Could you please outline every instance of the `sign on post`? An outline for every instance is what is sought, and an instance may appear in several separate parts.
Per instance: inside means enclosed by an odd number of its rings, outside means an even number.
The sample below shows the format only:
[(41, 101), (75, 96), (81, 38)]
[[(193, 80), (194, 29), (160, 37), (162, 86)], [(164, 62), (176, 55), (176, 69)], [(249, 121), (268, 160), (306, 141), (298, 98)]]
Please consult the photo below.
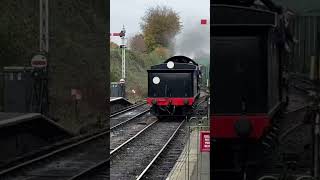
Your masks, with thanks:
[(42, 68), (47, 67), (47, 60), (45, 56), (41, 55), (36, 55), (32, 58), (31, 62), (31, 66), (37, 68)]
[(81, 91), (78, 89), (71, 89), (71, 96), (73, 96), (75, 100), (81, 100), (82, 98)]
[(200, 152), (210, 152), (210, 131), (200, 131)]
[(206, 25), (207, 23), (207, 19), (201, 19), (200, 23), (202, 24), (200, 25)]

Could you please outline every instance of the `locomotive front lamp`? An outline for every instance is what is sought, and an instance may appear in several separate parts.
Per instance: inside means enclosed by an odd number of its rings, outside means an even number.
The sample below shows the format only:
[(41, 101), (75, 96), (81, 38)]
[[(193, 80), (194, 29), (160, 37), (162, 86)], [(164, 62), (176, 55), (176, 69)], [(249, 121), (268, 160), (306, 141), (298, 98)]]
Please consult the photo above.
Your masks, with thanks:
[(160, 78), (158, 77), (154, 77), (152, 81), (153, 81), (154, 84), (159, 84), (160, 82)]
[(167, 67), (170, 69), (174, 68), (174, 62), (170, 61), (167, 63)]

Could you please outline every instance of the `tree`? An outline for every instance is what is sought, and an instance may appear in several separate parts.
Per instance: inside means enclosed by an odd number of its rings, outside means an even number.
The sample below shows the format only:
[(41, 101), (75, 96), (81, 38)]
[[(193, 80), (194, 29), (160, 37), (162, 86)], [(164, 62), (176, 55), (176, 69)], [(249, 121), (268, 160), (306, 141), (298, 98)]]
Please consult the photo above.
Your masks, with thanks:
[(153, 51), (156, 47), (164, 47), (169, 48), (173, 38), (179, 33), (182, 27), (180, 20), (180, 16), (174, 11), (172, 9), (165, 6), (156, 6), (156, 7), (148, 9), (145, 15), (142, 19), (142, 23), (140, 24), (143, 31), (144, 38), (147, 48), (149, 52)]
[(117, 44), (111, 41), (110, 42), (110, 49), (115, 49), (119, 47)]
[(167, 48), (161, 47), (156, 47), (154, 51), (157, 55), (158, 56), (163, 59), (165, 59), (169, 58), (170, 52)]
[(130, 49), (135, 51), (143, 53), (146, 52), (147, 48), (146, 50), (146, 45), (144, 40), (144, 36), (142, 34), (138, 34), (129, 39), (129, 45)]

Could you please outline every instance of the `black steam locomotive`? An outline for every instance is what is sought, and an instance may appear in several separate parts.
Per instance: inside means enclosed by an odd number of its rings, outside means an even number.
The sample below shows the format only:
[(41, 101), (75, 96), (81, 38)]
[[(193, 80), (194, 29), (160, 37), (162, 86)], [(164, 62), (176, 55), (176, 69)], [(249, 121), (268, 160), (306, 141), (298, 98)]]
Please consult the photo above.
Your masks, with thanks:
[[(264, 156), (261, 152), (265, 152), (268, 145), (266, 138), (271, 142), (275, 135), (277, 120), (277, 116), (282, 110), (287, 100), (283, 85), (283, 66), (285, 59), (285, 47), (290, 36), (286, 28), (282, 8), (267, 0), (259, 1), (259, 4), (255, 4), (254, 0), (215, 0), (211, 5), (211, 50), (210, 73), (210, 105), (211, 112), (210, 116), (211, 136), (211, 152), (210, 156), (211, 162), (211, 179), (250, 179), (248, 173), (251, 166), (253, 168), (259, 166), (259, 158)], [(255, 179), (253, 174), (251, 174), (251, 178)]]
[(184, 56), (175, 56), (166, 60), (164, 63), (152, 66), (148, 71), (148, 95), (147, 102), (151, 107), (151, 113), (161, 119), (166, 116), (179, 116), (184, 117), (189, 113), (198, 97), (200, 93), (201, 74), (199, 66), (196, 62), (189, 58)]

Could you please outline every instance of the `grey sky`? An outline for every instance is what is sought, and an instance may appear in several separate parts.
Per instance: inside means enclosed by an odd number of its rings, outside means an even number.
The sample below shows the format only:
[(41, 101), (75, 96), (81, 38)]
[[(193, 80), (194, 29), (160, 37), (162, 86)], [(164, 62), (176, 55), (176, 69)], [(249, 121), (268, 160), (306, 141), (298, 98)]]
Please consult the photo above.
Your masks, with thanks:
[[(209, 25), (200, 25), (200, 19), (209, 19), (210, 15), (210, 0), (121, 0), (110, 0), (110, 33), (121, 31), (122, 25), (125, 25), (127, 32), (127, 37), (133, 36), (135, 34), (141, 32), (140, 27), (141, 18), (143, 17), (145, 12), (149, 7), (153, 7), (157, 5), (165, 5), (169, 7), (178, 12), (181, 18), (183, 29), (179, 36), (176, 39), (178, 45), (181, 38), (182, 40), (184, 33), (190, 35), (190, 33), (198, 35), (200, 34), (204, 35), (205, 33), (208, 38), (206, 44), (206, 49), (209, 48)], [(120, 37), (111, 37), (111, 41), (118, 43), (120, 43)]]

